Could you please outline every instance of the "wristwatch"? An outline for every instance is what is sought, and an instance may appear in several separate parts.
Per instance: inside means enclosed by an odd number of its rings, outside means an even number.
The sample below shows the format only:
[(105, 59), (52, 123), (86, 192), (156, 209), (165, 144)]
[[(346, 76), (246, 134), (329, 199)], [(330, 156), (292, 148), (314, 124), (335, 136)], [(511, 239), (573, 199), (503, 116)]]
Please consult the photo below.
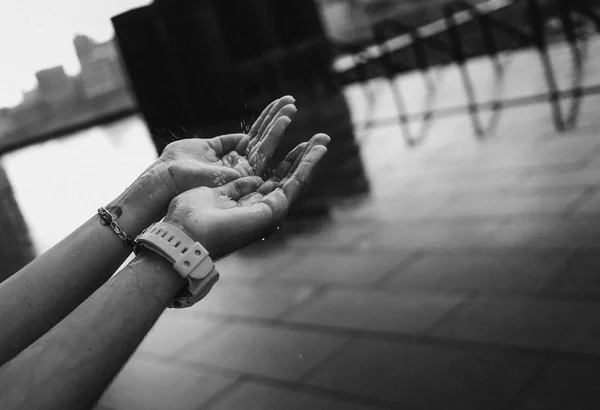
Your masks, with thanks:
[(175, 226), (165, 222), (159, 222), (151, 225), (138, 236), (135, 240), (142, 248), (146, 248), (160, 255), (173, 263), (173, 268), (184, 278), (188, 279), (188, 287), (179, 292), (169, 306), (173, 308), (186, 308), (203, 299), (210, 291), (220, 277), (208, 252), (200, 243), (195, 241)]

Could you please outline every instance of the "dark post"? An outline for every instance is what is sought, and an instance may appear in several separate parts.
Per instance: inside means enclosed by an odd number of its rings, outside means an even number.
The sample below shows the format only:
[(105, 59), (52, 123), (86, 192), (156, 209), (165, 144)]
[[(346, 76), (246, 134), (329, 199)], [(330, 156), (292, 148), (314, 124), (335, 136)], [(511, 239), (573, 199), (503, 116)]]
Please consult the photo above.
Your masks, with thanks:
[[(126, 13), (113, 19), (126, 66), (142, 109), (153, 132), (160, 131), (164, 123), (181, 138), (180, 126), (201, 137), (241, 131), (242, 126), (258, 114), (274, 95), (294, 94), (300, 110), (275, 157), (279, 161), (288, 149), (318, 132), (328, 133), (332, 138), (328, 155), (319, 172), (326, 173), (326, 178), (316, 178), (300, 202), (296, 213), (318, 213), (328, 209), (329, 199), (367, 191), (368, 187), (355, 139), (349, 111), (332, 66), (334, 54), (332, 46), (326, 37), (314, 0), (283, 2), (279, 0), (156, 0), (153, 5)], [(156, 139), (159, 151), (164, 147), (164, 139)], [(155, 82), (160, 82), (159, 93), (154, 91)], [(135, 46), (145, 36), (145, 46)], [(131, 39), (131, 32), (138, 38)]]
[[(159, 153), (170, 142), (175, 138), (173, 132), (192, 123), (192, 115), (185, 102), (187, 98), (182, 74), (171, 50), (165, 28), (153, 5), (150, 5), (129, 11), (111, 19), (115, 28), (117, 42), (121, 52), (121, 56), (129, 74), (129, 81), (153, 138), (156, 147)], [(170, 64), (164, 62), (169, 60)]]
[(0, 277), (0, 283), (7, 279), (28, 263), (35, 257), (33, 247), (26, 224), (16, 202), (12, 188), (4, 169), (0, 166)]

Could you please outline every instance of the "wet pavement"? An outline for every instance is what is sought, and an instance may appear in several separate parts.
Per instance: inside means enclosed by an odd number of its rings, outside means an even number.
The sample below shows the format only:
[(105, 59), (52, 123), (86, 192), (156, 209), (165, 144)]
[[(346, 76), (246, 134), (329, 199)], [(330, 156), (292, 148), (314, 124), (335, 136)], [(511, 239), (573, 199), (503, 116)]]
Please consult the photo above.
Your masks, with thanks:
[[(166, 312), (100, 401), (99, 409), (418, 409), (595, 409), (600, 407), (600, 245), (600, 95), (583, 99), (578, 129), (560, 134), (554, 131), (548, 104), (538, 104), (503, 110), (497, 130), (483, 141), (475, 140), (468, 116), (458, 115), (437, 119), (422, 147), (406, 149), (397, 124), (389, 123), (360, 132), (362, 154), (372, 187), (371, 196), (337, 207), (331, 218), (293, 235), (283, 233), (218, 263), (222, 279), (203, 302), (188, 310)], [(380, 92), (375, 114), (383, 118), (394, 112)], [(511, 78), (513, 89), (535, 82), (526, 71)], [(359, 117), (360, 101), (352, 106)]]

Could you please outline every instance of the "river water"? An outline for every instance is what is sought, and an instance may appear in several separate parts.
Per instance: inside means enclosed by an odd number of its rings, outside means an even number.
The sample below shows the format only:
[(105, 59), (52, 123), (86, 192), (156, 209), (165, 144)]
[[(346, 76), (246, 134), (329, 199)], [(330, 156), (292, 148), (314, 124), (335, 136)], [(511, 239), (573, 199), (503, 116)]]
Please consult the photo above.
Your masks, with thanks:
[(51, 247), (96, 213), (99, 206), (104, 206), (123, 191), (157, 156), (155, 149), (145, 124), (140, 116), (133, 116), (108, 125), (94, 127), (47, 142), (34, 145), (6, 155), (0, 160), (10, 179), (16, 198), (30, 231), (31, 236), (38, 253), (42, 253)]

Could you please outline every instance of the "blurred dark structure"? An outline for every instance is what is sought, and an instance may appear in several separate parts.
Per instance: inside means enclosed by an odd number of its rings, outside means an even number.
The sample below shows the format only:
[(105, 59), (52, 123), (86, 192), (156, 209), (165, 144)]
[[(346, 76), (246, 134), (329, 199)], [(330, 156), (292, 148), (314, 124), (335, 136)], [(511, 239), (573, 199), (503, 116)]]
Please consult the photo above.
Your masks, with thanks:
[(277, 162), (289, 149), (318, 132), (328, 133), (332, 138), (328, 155), (318, 172), (325, 177), (317, 178), (292, 213), (305, 215), (326, 212), (329, 200), (368, 191), (368, 186), (355, 140), (349, 111), (332, 67), (335, 49), (326, 37), (315, 2), (311, 0), (283, 2), (276, 0), (156, 0), (153, 4), (127, 12), (113, 18), (118, 43), (136, 96), (159, 152), (172, 140), (188, 136), (210, 137), (246, 129), (272, 99), (289, 93), (296, 98), (299, 112), (275, 156)]
[[(482, 139), (492, 133), (504, 108), (531, 104), (542, 101), (548, 102), (555, 127), (559, 132), (575, 128), (583, 96), (600, 93), (600, 86), (584, 86), (585, 67), (590, 31), (600, 31), (600, 3), (590, 0), (455, 0), (449, 1), (439, 0), (438, 19), (426, 23), (420, 19), (416, 26), (405, 14), (395, 15), (373, 22), (371, 28), (374, 40), (369, 46), (339, 47), (339, 52), (345, 56), (345, 65), (338, 70), (341, 84), (361, 83), (365, 85), (373, 78), (387, 78), (394, 97), (397, 113), (396, 118), (378, 119), (379, 122), (399, 122), (407, 145), (414, 146), (424, 141), (435, 117), (469, 113), (475, 136)], [(500, 57), (500, 53), (525, 48), (535, 50), (543, 69), (546, 90), (540, 94), (507, 99), (500, 94), (506, 80), (505, 68), (509, 59)], [(435, 109), (436, 89), (437, 85), (431, 74), (432, 67), (454, 65), (458, 68), (467, 105)], [(427, 91), (426, 108), (421, 112), (408, 112), (402, 88), (393, 81), (399, 75), (411, 71), (420, 72)], [(488, 58), (494, 73), (495, 100), (479, 102), (473, 80), (467, 62), (476, 57)], [(559, 89), (554, 66), (549, 51), (554, 42), (563, 42), (567, 45), (573, 67), (572, 84), (568, 89)], [(482, 111), (492, 111), (491, 119), (483, 121)], [(410, 123), (418, 120), (422, 125), (416, 131), (411, 128)], [(366, 120), (365, 128), (375, 124)], [(431, 5), (434, 1), (423, 2)]]
[(31, 261), (35, 256), (32, 242), (29, 236), (28, 229), (16, 202), (12, 188), (4, 169), (0, 166), (0, 232), (3, 232), (0, 236), (0, 283)]

